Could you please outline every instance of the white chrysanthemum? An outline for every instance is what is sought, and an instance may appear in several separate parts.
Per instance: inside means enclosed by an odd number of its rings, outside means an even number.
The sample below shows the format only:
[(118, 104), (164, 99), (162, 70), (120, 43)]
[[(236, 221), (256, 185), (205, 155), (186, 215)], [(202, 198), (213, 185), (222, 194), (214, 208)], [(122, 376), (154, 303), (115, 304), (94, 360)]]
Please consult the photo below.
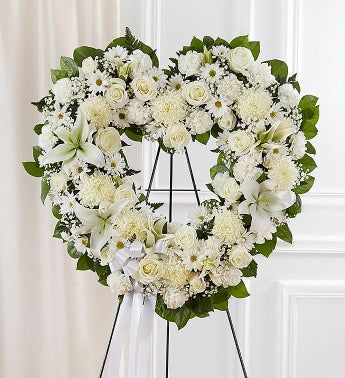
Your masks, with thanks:
[(42, 127), (41, 133), (38, 137), (38, 146), (42, 148), (43, 150), (47, 151), (53, 148), (58, 141), (58, 139), (55, 135), (51, 129), (49, 125), (46, 125)]
[(257, 157), (254, 153), (249, 155), (245, 155), (240, 157), (234, 165), (233, 168), (233, 174), (237, 181), (242, 182), (246, 179), (257, 179), (262, 173), (262, 169), (258, 167), (259, 162)]
[(129, 126), (130, 121), (128, 115), (128, 109), (126, 106), (125, 108), (119, 109), (118, 109), (112, 113), (112, 121), (115, 125), (116, 126), (122, 129), (129, 127), (130, 125)]
[(179, 93), (174, 91), (170, 91), (160, 96), (153, 100), (152, 104), (153, 114), (154, 119), (158, 122), (163, 123), (166, 125), (171, 125), (185, 118), (187, 112), (186, 107), (186, 102)]
[(208, 112), (202, 111), (204, 110), (198, 110), (200, 111), (195, 111), (191, 113), (186, 123), (186, 127), (190, 128), (192, 134), (200, 134), (204, 133), (208, 131), (212, 128), (213, 124), (212, 120)]
[(303, 157), (306, 151), (306, 140), (305, 136), (303, 132), (299, 131), (294, 135), (292, 136), (291, 151), (292, 156), (295, 160), (299, 159)]
[(180, 91), (183, 87), (185, 83), (184, 83), (182, 75), (178, 74), (174, 74), (176, 75), (171, 76), (169, 80), (169, 84), (171, 89), (173, 90)]
[(163, 259), (163, 266), (162, 281), (165, 286), (176, 287), (183, 287), (187, 283), (189, 272), (185, 267), (181, 259), (176, 254), (170, 254)]
[(116, 154), (106, 157), (106, 160), (104, 168), (107, 172), (108, 173), (112, 175), (121, 175), (124, 173), (124, 169), (126, 165), (124, 160), (120, 154), (116, 152)]
[(230, 246), (236, 243), (241, 237), (245, 230), (243, 223), (239, 215), (232, 211), (228, 210), (221, 213), (216, 214), (213, 228), (212, 232), (214, 236), (223, 242)]
[(241, 119), (246, 122), (256, 121), (260, 120), (264, 118), (268, 115), (272, 102), (272, 98), (269, 92), (263, 89), (257, 88), (250, 88), (244, 90), (242, 94), (238, 98), (237, 107), (237, 111)]
[(130, 240), (135, 236), (136, 238), (140, 239), (143, 232), (148, 229), (149, 223), (147, 215), (143, 212), (136, 209), (131, 209), (122, 212), (117, 218), (116, 223), (116, 231), (119, 235), (125, 239)]
[(147, 106), (145, 106), (138, 101), (136, 100), (131, 100), (127, 106), (127, 115), (129, 123), (138, 125), (142, 125), (146, 123), (150, 120), (150, 108)]
[(120, 272), (116, 271), (112, 273), (107, 277), (107, 283), (113, 293), (115, 293), (117, 296), (126, 294), (128, 292), (132, 291), (133, 287), (131, 282), (129, 278)]
[(285, 156), (277, 159), (269, 170), (268, 175), (269, 179), (273, 182), (276, 190), (281, 191), (291, 190), (297, 181), (299, 172), (298, 169), (292, 160), (289, 157)]
[(93, 98), (86, 99), (82, 106), (85, 115), (90, 124), (96, 128), (99, 128), (108, 126), (111, 120), (111, 109), (108, 103), (104, 98), (98, 97), (93, 97)]
[(297, 90), (293, 88), (293, 86), (289, 83), (285, 83), (278, 88), (278, 96), (282, 104), (287, 107), (294, 107), (298, 105), (299, 101), (299, 94)]
[(119, 58), (122, 60), (123, 60), (127, 59), (128, 55), (128, 50), (125, 48), (121, 46), (117, 46), (111, 48), (106, 51), (105, 50), (104, 57), (105, 59), (111, 62), (115, 62), (115, 58)]
[(221, 117), (229, 111), (229, 105), (230, 105), (229, 101), (220, 97), (213, 97), (212, 99), (208, 101), (206, 105), (206, 109), (210, 111), (216, 118), (220, 118)]
[(274, 76), (272, 75), (271, 70), (271, 66), (270, 66), (266, 63), (261, 63), (256, 61), (248, 68), (247, 77), (249, 82), (254, 85), (257, 84), (262, 87), (266, 88), (275, 83), (276, 81)]
[(102, 173), (96, 172), (92, 175), (85, 175), (82, 179), (78, 185), (80, 202), (85, 206), (92, 207), (98, 206), (100, 203), (104, 202), (109, 203), (113, 202), (115, 194), (115, 187), (110, 177)]
[(179, 71), (187, 76), (189, 76), (194, 75), (198, 73), (201, 66), (203, 55), (202, 53), (199, 53), (195, 51), (189, 51), (184, 55), (180, 55), (178, 59), (178, 65)]
[(182, 307), (185, 302), (189, 299), (189, 295), (188, 294), (185, 290), (181, 290), (177, 288), (172, 287), (168, 287), (170, 288), (167, 288), (163, 295), (163, 298), (167, 308), (174, 309), (176, 309)]
[(237, 79), (237, 77), (235, 74), (231, 73), (220, 82), (217, 88), (217, 92), (221, 97), (225, 98), (229, 101), (232, 102), (236, 100), (238, 100), (237, 99), (241, 93), (244, 87), (243, 83)]
[(69, 78), (62, 78), (55, 83), (52, 88), (52, 91), (55, 96), (55, 100), (60, 103), (64, 104), (71, 101), (73, 97), (73, 91), (71, 81)]
[(201, 72), (201, 76), (206, 82), (214, 84), (215, 83), (219, 82), (221, 79), (225, 74), (225, 72), (223, 68), (219, 66), (220, 65), (216, 63), (208, 64), (208, 62), (205, 66), (201, 67), (200, 72)]
[(223, 45), (219, 45), (221, 46), (216, 46), (212, 47), (211, 51), (213, 56), (219, 58), (224, 61), (229, 59), (230, 51), (231, 50), (227, 47)]
[(103, 72), (99, 70), (96, 70), (96, 71), (90, 74), (87, 79), (90, 91), (96, 94), (99, 93), (104, 93), (106, 89), (109, 85), (110, 84), (110, 80), (107, 74), (108, 73)]
[(129, 58), (131, 63), (130, 65), (132, 76), (135, 77), (144, 73), (152, 68), (152, 61), (149, 55), (144, 53), (140, 50), (134, 50), (132, 54), (131, 54)]
[(192, 225), (196, 227), (200, 226), (206, 220), (209, 213), (206, 207), (202, 205), (191, 210), (189, 214), (188, 213), (188, 218), (189, 218)]

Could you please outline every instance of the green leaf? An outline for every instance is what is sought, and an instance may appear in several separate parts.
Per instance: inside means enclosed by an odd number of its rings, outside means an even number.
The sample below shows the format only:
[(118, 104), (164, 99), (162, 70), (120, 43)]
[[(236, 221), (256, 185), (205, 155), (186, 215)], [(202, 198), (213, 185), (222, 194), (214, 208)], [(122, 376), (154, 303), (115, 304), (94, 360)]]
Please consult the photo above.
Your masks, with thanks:
[(61, 57), (60, 60), (60, 66), (63, 71), (67, 72), (69, 78), (70, 77), (77, 76), (79, 71), (78, 70), (78, 66), (75, 61), (71, 58), (67, 57)]
[(312, 172), (317, 166), (313, 158), (310, 156), (306, 154), (302, 157), (302, 158), (298, 160), (298, 163), (302, 165), (303, 170), (307, 172)]
[(301, 130), (304, 134), (307, 140), (314, 138), (317, 135), (318, 131), (313, 121), (307, 120), (303, 120), (301, 126)]
[(158, 56), (157, 58), (156, 51), (154, 50), (150, 47), (142, 42), (139, 42), (139, 46), (138, 48), (145, 53), (150, 56), (151, 60), (152, 60), (152, 64), (156, 67), (160, 66), (159, 65)]
[(83, 254), (81, 252), (77, 251), (72, 242), (69, 242), (67, 245), (67, 251), (70, 256), (75, 259), (80, 258)]
[(207, 144), (210, 137), (210, 131), (208, 131), (206, 132), (201, 134), (197, 134), (195, 138), (197, 141), (205, 145)]
[(213, 306), (215, 307), (215, 303), (216, 304), (222, 303), (228, 300), (231, 296), (232, 287), (225, 288), (223, 287), (218, 287), (218, 289), (216, 293), (212, 295)]
[(44, 107), (46, 106), (46, 101), (45, 103), (46, 98), (50, 97), (48, 96), (46, 96), (40, 100), (36, 102), (31, 102), (31, 104), (35, 106), (39, 112), (42, 112)]
[(306, 152), (310, 154), (316, 154), (316, 150), (314, 146), (311, 144), (312, 143), (308, 141), (306, 144)]
[(175, 318), (175, 322), (179, 330), (183, 328), (187, 323), (191, 317), (193, 313), (191, 309), (185, 305), (178, 309), (177, 310), (176, 316)]
[(284, 81), (287, 79), (288, 73), (288, 67), (286, 63), (280, 60), (279, 60), (273, 59), (275, 60), (271, 60), (264, 62), (267, 63), (271, 66), (271, 73), (275, 76), (278, 81)]
[(266, 257), (267, 257), (272, 253), (276, 246), (277, 240), (277, 238), (274, 234), (271, 240), (266, 240), (265, 243), (261, 244), (255, 244), (255, 248), (258, 253), (263, 255)]
[(216, 164), (216, 165), (210, 168), (210, 176), (212, 180), (213, 180), (217, 173), (221, 173), (229, 171), (228, 170), (228, 169), (225, 165), (221, 164)]
[(299, 107), (303, 110), (310, 108), (314, 108), (316, 106), (318, 99), (318, 97), (311, 95), (306, 95), (302, 97), (299, 103)]
[(103, 56), (103, 52), (102, 50), (87, 46), (83, 46), (76, 48), (73, 53), (73, 56), (74, 60), (78, 66), (81, 66), (83, 60), (89, 57), (90, 57), (94, 58), (98, 56), (99, 57)]
[(214, 44), (214, 40), (213, 38), (209, 36), (205, 36), (203, 39), (203, 43), (209, 50)]
[(214, 308), (221, 311), (227, 311), (228, 309), (228, 300), (225, 301), (220, 303), (214, 304)]
[(194, 36), (191, 42), (191, 44), (190, 44), (193, 49), (199, 52), (203, 52), (203, 42), (201, 40)]
[(277, 229), (276, 236), (282, 240), (291, 244), (292, 244), (293, 240), (293, 237), (291, 231), (286, 223), (283, 224), (277, 227)]
[(258, 41), (250, 41), (249, 44), (249, 49), (250, 49), (255, 60), (257, 59), (260, 53), (260, 42)]
[(294, 192), (298, 194), (303, 194), (309, 191), (313, 185), (315, 180), (316, 179), (312, 176), (308, 176), (308, 178), (300, 185), (293, 189)]
[(44, 169), (40, 167), (39, 166), (36, 162), (22, 162), (23, 166), (27, 173), (35, 177), (42, 177), (44, 173)]
[(239, 36), (235, 38), (230, 42), (230, 46), (232, 49), (238, 47), (244, 47), (248, 48), (249, 46), (249, 42), (248, 35), (243, 35), (245, 36)]
[(213, 193), (214, 193), (214, 189), (211, 183), (207, 183), (209, 184), (206, 184), (206, 187)]
[(44, 124), (39, 124), (35, 125), (33, 129), (34, 131), (37, 135), (40, 135), (42, 131), (42, 126), (43, 128)]
[(214, 310), (213, 301), (211, 297), (204, 297), (200, 295), (195, 296), (197, 297), (191, 299), (187, 302), (187, 306), (191, 308), (196, 314), (199, 312), (203, 313), (207, 313)]
[(219, 37), (218, 36), (214, 43), (215, 46), (218, 46), (223, 45), (229, 47), (229, 43), (225, 40)]
[(136, 141), (141, 142), (143, 137), (142, 135), (138, 134), (130, 129), (128, 128), (126, 128), (125, 131), (126, 136), (130, 139), (134, 141)]
[(54, 229), (53, 237), (56, 238), (62, 239), (61, 234), (61, 221), (59, 220), (56, 224), (55, 228)]
[(241, 269), (242, 272), (244, 277), (256, 277), (257, 275), (257, 268), (258, 266), (255, 260), (252, 260), (248, 267)]
[(50, 183), (46, 179), (42, 179), (41, 184), (41, 200), (44, 205), (44, 203), (48, 194), (50, 190)]
[(176, 316), (176, 310), (174, 309), (169, 309), (167, 308), (161, 295), (158, 295), (157, 298), (156, 304), (155, 311), (159, 316), (171, 322), (175, 322)]
[(249, 296), (250, 295), (243, 281), (241, 279), (241, 281), (237, 286), (233, 287), (231, 287), (231, 295), (237, 298), (244, 298)]
[(60, 219), (61, 219), (60, 208), (60, 206), (58, 205), (52, 205), (52, 214), (53, 214), (55, 218)]
[(63, 78), (67, 78), (68, 77), (68, 73), (66, 71), (58, 69), (52, 69), (50, 70), (51, 74), (51, 79), (54, 84), (59, 80)]
[(38, 164), (38, 159), (40, 155), (41, 155), (43, 150), (42, 149), (41, 147), (37, 146), (33, 146), (33, 156), (36, 163)]
[(84, 254), (80, 257), (79, 258), (77, 264), (77, 270), (90, 270), (94, 271), (94, 262), (87, 254)]
[(297, 193), (296, 195), (296, 199), (295, 203), (286, 210), (287, 214), (291, 217), (294, 217), (301, 212), (302, 206), (302, 202), (300, 197)]

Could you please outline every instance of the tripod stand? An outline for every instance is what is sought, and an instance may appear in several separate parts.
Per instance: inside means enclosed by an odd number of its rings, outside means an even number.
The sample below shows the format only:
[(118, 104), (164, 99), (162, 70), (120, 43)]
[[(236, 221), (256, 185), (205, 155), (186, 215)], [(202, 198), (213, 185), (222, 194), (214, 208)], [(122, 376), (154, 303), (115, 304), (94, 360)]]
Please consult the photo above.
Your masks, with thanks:
[[(153, 182), (156, 171), (161, 149), (159, 145), (155, 158), (153, 168), (152, 170), (148, 187), (146, 191), (146, 198), (148, 201), (151, 191), (169, 191), (168, 214), (168, 219), (170, 223), (172, 221), (173, 197), (173, 192), (187, 192), (194, 191), (197, 204), (201, 204), (198, 191), (195, 180), (187, 148), (184, 146), (184, 151), (193, 187), (193, 189), (173, 189), (173, 161), (174, 155), (170, 153), (169, 172), (169, 189), (152, 189)], [(244, 362), (242, 356), (237, 337), (229, 309), (227, 309), (226, 312), (228, 320), (240, 362), (244, 378), (248, 378)], [(166, 344), (165, 361), (166, 359), (165, 368), (165, 378), (169, 378), (169, 363), (170, 341), (170, 325), (169, 321), (166, 321)], [(109, 341), (99, 377), (102, 378), (103, 373), (108, 355), (114, 331), (118, 316), (121, 303), (120, 303), (117, 310)]]

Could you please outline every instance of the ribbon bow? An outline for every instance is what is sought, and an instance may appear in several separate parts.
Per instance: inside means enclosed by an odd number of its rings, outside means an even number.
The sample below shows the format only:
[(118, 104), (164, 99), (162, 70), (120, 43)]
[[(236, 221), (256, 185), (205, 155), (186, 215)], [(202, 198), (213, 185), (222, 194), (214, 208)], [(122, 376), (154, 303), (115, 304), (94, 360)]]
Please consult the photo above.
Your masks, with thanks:
[(139, 263), (138, 258), (143, 257), (145, 248), (142, 242), (136, 241), (132, 242), (129, 246), (117, 251), (112, 261), (109, 262), (109, 265), (112, 272), (122, 270), (126, 276), (131, 276), (137, 271)]

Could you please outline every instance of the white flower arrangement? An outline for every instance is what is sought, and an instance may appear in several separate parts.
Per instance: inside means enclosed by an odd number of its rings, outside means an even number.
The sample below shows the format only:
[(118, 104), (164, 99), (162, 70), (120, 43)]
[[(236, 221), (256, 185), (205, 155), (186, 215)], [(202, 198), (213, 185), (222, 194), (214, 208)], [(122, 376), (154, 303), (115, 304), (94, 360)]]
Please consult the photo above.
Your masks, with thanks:
[[(58, 220), (54, 235), (66, 242), (69, 255), (78, 260), (77, 269), (97, 272), (99, 282), (108, 286), (119, 297), (139, 287), (145, 295), (157, 295), (156, 312), (162, 317), (176, 322), (180, 329), (193, 316), (203, 317), (215, 309), (225, 310), (230, 296), (243, 297), (249, 295), (241, 278), (256, 276), (255, 254), (268, 256), (275, 249), (277, 237), (291, 243), (292, 237), (287, 222), (301, 211), (300, 195), (308, 191), (315, 181), (310, 172), (317, 166), (311, 156), (316, 151), (309, 140), (315, 136), (318, 113), (317, 98), (309, 95), (300, 99), (296, 75), (289, 77), (286, 64), (275, 59), (261, 64), (257, 60), (260, 43), (249, 41), (245, 35), (230, 42), (205, 36), (202, 41), (196, 38), (172, 59), (173, 65), (163, 72), (158, 67), (158, 60), (153, 50), (139, 41), (127, 30), (126, 35), (114, 40), (105, 51), (88, 47), (76, 48), (73, 58), (61, 57), (61, 69), (52, 70), (53, 87), (47, 96), (35, 104), (44, 117), (43, 123), (33, 128), (38, 135), (38, 145), (33, 148), (35, 162), (25, 162), (24, 167), (31, 175), (42, 178), (42, 202), (48, 195), (52, 202), (53, 213)], [(138, 172), (129, 167), (124, 151), (126, 144), (122, 139), (123, 134), (135, 141), (156, 140), (167, 153), (177, 153), (194, 140), (206, 145), (211, 136), (216, 137), (218, 160), (210, 170), (212, 182), (207, 186), (218, 198), (206, 201), (191, 212), (188, 224), (170, 223), (156, 211), (160, 204), (150, 204), (129, 177)]]

